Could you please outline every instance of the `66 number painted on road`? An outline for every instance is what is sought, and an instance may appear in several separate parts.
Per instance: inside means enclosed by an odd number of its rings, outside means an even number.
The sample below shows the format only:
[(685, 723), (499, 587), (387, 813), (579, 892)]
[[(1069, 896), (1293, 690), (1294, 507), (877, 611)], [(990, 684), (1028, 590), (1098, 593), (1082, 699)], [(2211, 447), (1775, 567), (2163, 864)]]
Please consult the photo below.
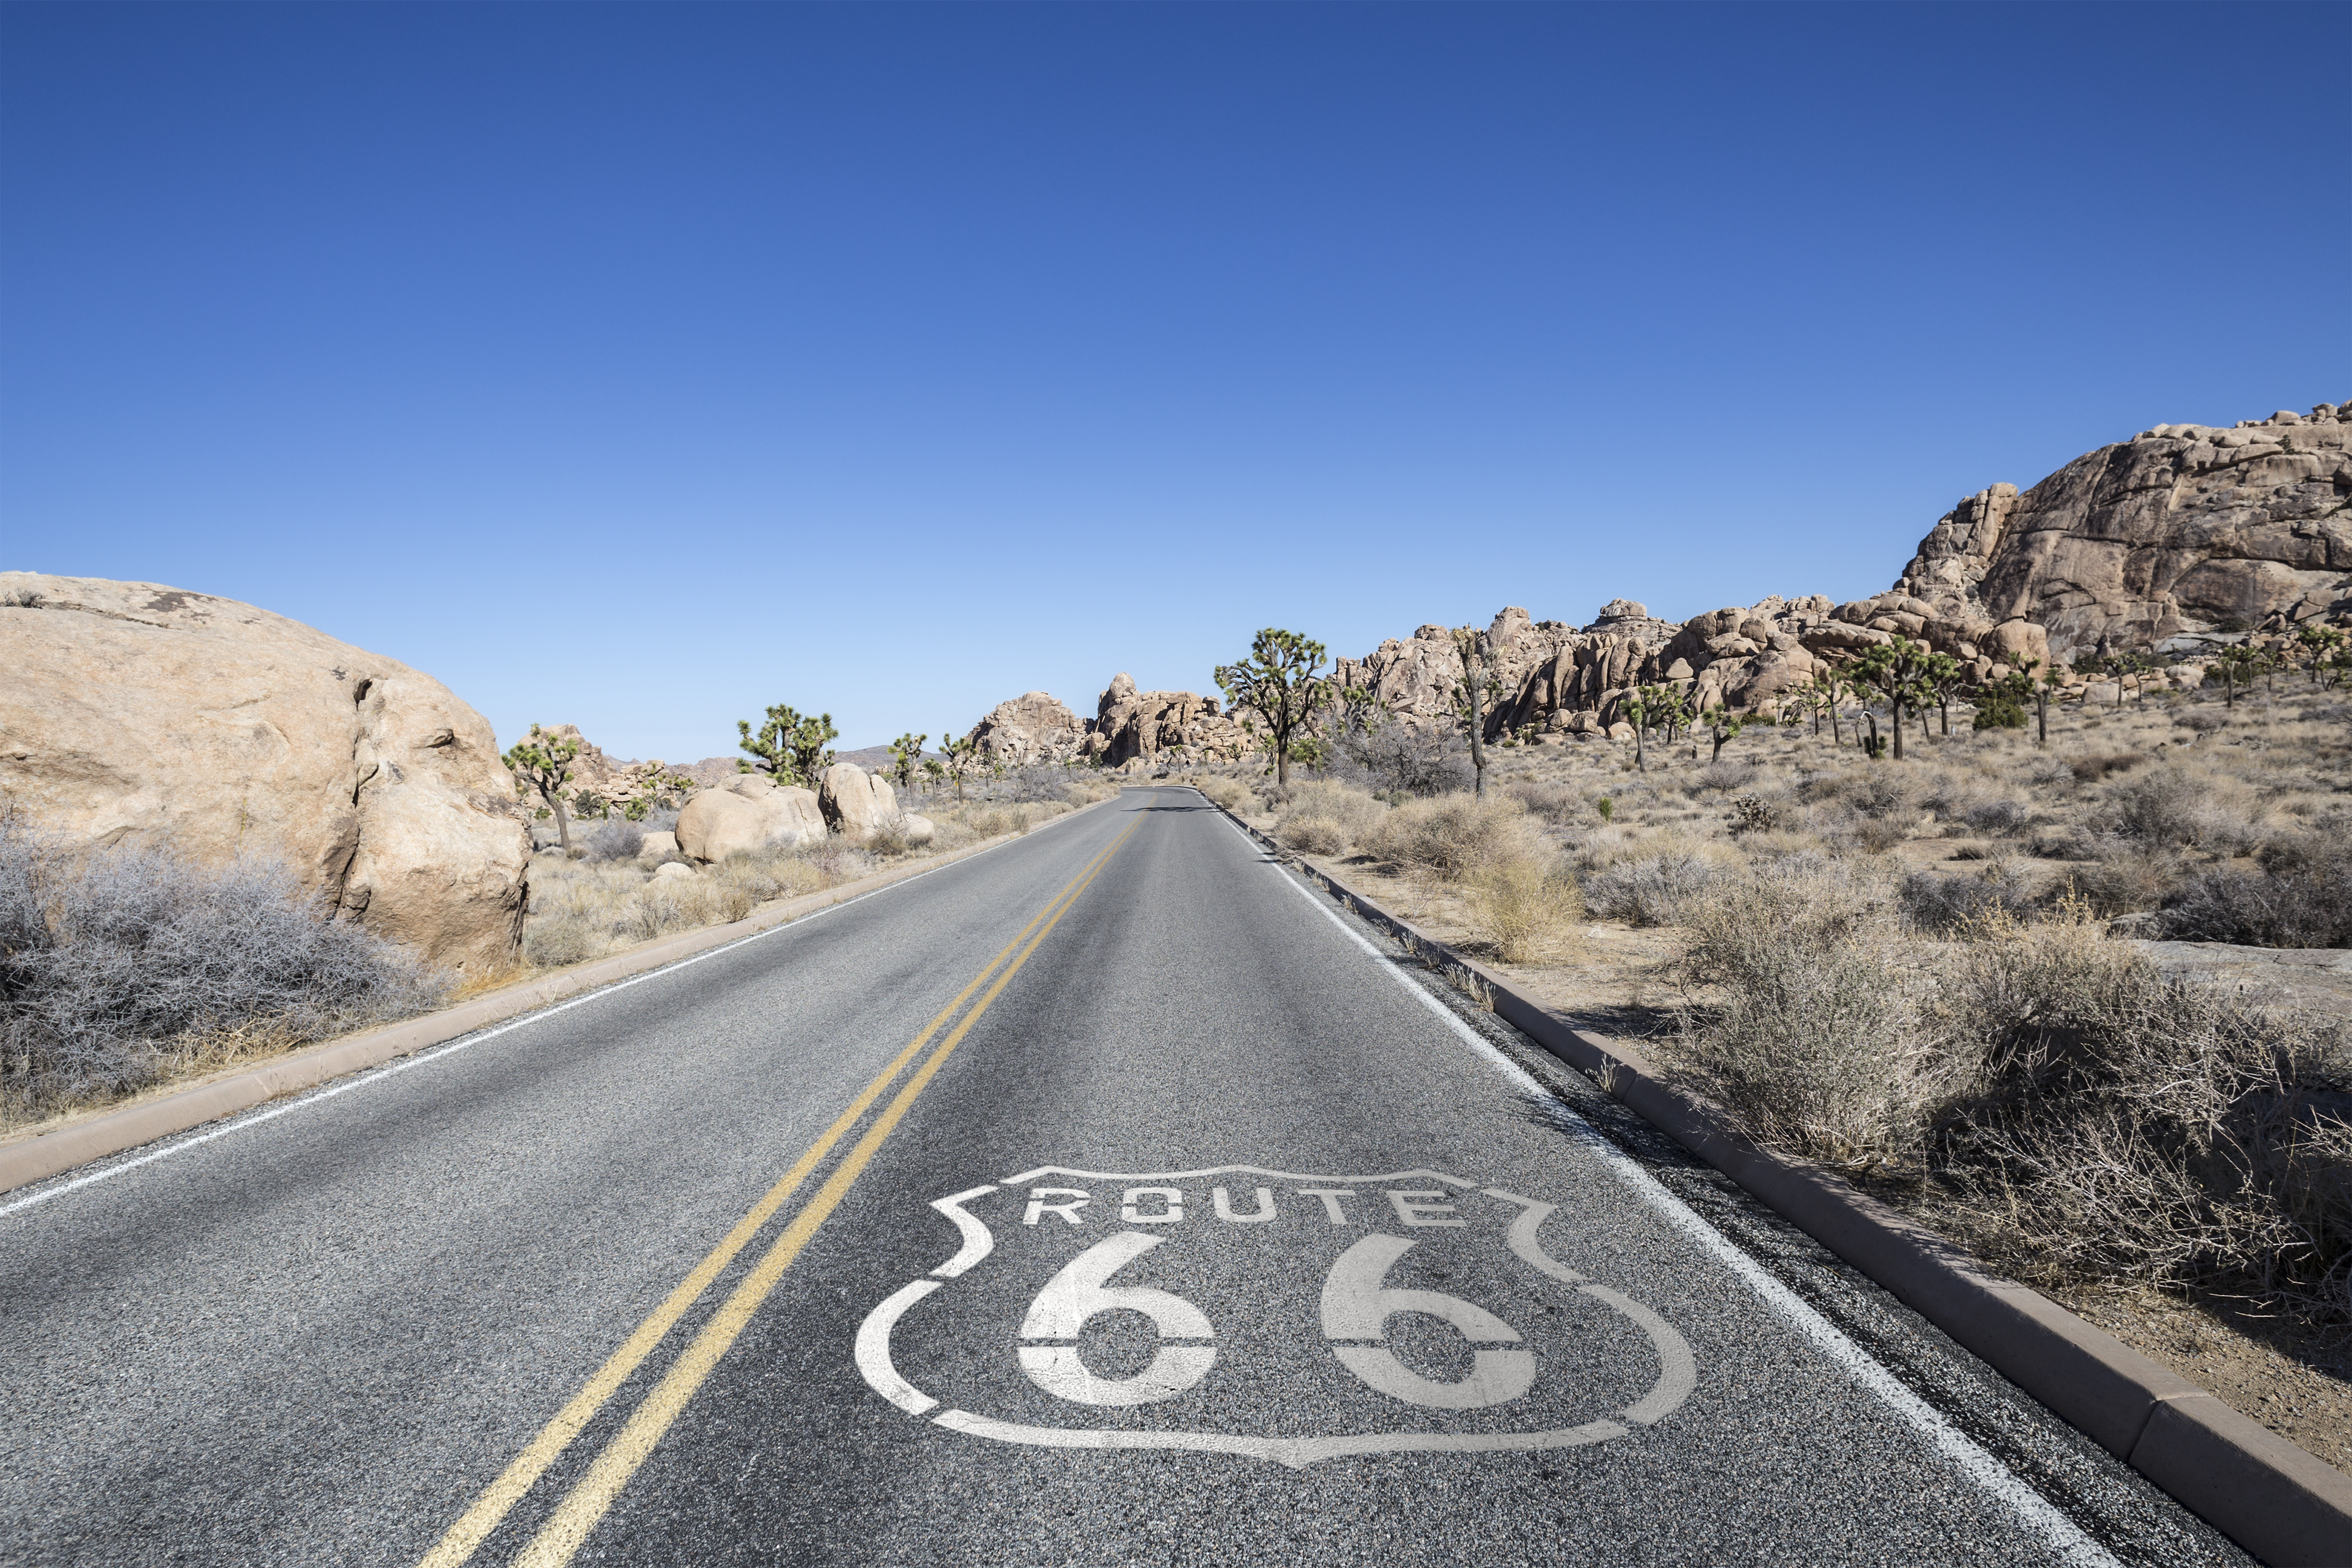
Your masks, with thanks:
[[(1507, 1403), (1527, 1394), (1538, 1373), (1534, 1353), (1518, 1346), (1520, 1334), (1486, 1309), (1437, 1291), (1385, 1287), (1386, 1274), (1415, 1243), (1386, 1234), (1360, 1238), (1341, 1255), (1328, 1275), (1321, 1295), (1322, 1330), (1339, 1361), (1372, 1389), (1415, 1405), (1465, 1410)], [(1163, 1342), (1213, 1340), (1211, 1322), (1197, 1307), (1164, 1289), (1109, 1286), (1111, 1277), (1161, 1243), (1162, 1237), (1129, 1230), (1091, 1246), (1055, 1276), (1031, 1306), (1022, 1324), (1019, 1361), (1030, 1379), (1047, 1392), (1082, 1405), (1128, 1406), (1160, 1401), (1185, 1392), (1207, 1374), (1217, 1357), (1213, 1344), (1162, 1343), (1146, 1370), (1124, 1380), (1099, 1377), (1084, 1366), (1075, 1342), (1079, 1336), (1088, 1320), (1103, 1312), (1132, 1310), (1150, 1319)], [(1404, 1312), (1421, 1312), (1446, 1321), (1475, 1346), (1471, 1375), (1457, 1382), (1439, 1382), (1411, 1371), (1381, 1341), (1389, 1317)]]

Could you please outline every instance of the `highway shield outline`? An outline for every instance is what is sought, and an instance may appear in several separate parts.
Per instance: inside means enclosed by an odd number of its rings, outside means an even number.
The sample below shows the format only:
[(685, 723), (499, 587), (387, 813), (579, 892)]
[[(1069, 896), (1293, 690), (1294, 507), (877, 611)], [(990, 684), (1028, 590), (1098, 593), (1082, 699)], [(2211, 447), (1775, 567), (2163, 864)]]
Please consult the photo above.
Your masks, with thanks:
[[(1677, 1410), (1696, 1386), (1696, 1361), (1682, 1334), (1649, 1308), (1548, 1256), (1538, 1241), (1539, 1229), (1559, 1205), (1423, 1167), (1375, 1174), (1320, 1175), (1237, 1164), (1176, 1172), (1119, 1173), (1046, 1165), (935, 1200), (929, 1205), (956, 1225), (961, 1244), (948, 1260), (887, 1296), (862, 1321), (853, 1346), (856, 1366), (873, 1391), (908, 1415), (957, 1432), (1012, 1444), (1078, 1449), (1170, 1449), (1228, 1453), (1299, 1468), (1328, 1459), (1371, 1453), (1529, 1451), (1603, 1444), (1655, 1424)], [(1517, 1261), (1557, 1284), (1604, 1305), (1641, 1331), (1658, 1360), (1658, 1377), (1644, 1395), (1601, 1418), (1570, 1426), (1526, 1432), (1358, 1431), (1311, 1436), (1281, 1436), (1200, 1430), (1039, 1426), (949, 1407), (900, 1375), (891, 1357), (892, 1332), (908, 1310), (990, 1258), (998, 1245), (995, 1230), (965, 1205), (1049, 1178), (1128, 1184), (1129, 1190), (1221, 1176), (1252, 1176), (1303, 1186), (1359, 1187), (1409, 1182), (1445, 1184), (1429, 1193), (1428, 1214), (1449, 1212), (1452, 1200), (1475, 1194), (1516, 1206), (1499, 1238)], [(1037, 1386), (1086, 1405), (1133, 1406), (1176, 1395), (1207, 1374), (1214, 1360), (1207, 1321), (1182, 1299), (1149, 1287), (1108, 1283), (1118, 1271), (1148, 1252), (1157, 1238), (1134, 1227), (1161, 1219), (1131, 1203), (1124, 1212), (1129, 1227), (1089, 1247), (1054, 1278), (1024, 1319), (1019, 1352), (1023, 1369)], [(1324, 1325), (1336, 1359), (1377, 1391), (1395, 1394), (1406, 1408), (1461, 1408), (1506, 1403), (1528, 1386), (1536, 1360), (1515, 1331), (1473, 1304), (1429, 1291), (1386, 1288), (1381, 1279), (1412, 1241), (1374, 1230), (1344, 1252), (1321, 1293)], [(1090, 1305), (1146, 1312), (1160, 1326), (1163, 1349), (1145, 1371), (1125, 1380), (1096, 1379), (1076, 1357), (1075, 1329)], [(1416, 1311), (1444, 1319), (1475, 1346), (1472, 1374), (1455, 1384), (1433, 1384), (1402, 1366), (1374, 1341), (1387, 1312)], [(1030, 1202), (1052, 1210), (1057, 1188)], [(1454, 1224), (1428, 1217), (1406, 1224)]]

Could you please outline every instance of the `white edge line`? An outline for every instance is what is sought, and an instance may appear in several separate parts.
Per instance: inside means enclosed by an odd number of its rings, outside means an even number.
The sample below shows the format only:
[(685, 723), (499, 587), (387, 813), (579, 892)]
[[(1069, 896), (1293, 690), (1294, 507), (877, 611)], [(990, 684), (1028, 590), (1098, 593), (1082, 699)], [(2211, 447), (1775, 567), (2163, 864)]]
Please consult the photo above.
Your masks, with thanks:
[[(1693, 1211), (1574, 1110), (1408, 975), (1395, 961), (1349, 925), (1277, 860), (1265, 864), (1475, 1052), (1513, 1082), (1572, 1119), (1580, 1140), (1664, 1219), (1729, 1268), (1776, 1313), (1811, 1340), (1822, 1352), (1899, 1415), (1974, 1481), (2010, 1507), (2025, 1523), (2047, 1535), (2068, 1562), (2121, 1568), (2116, 1559), (2073, 1521), (1925, 1402), (1830, 1321)], [(1264, 848), (1221, 810), (1228, 825), (1255, 850)]]
[[(30, 1193), (0, 1205), (0, 1220), (70, 1193), (415, 1068), (646, 981), (655, 979), (768, 937), (802, 929), (826, 915), (909, 885), (929, 876), (973, 862), (1028, 837), (1027, 833), (960, 859), (929, 868), (721, 945), (607, 984), (446, 1043), (363, 1069), (285, 1102), (252, 1111), (226, 1122), (132, 1158)], [(1076, 811), (1039, 825), (1033, 833), (1075, 818)]]

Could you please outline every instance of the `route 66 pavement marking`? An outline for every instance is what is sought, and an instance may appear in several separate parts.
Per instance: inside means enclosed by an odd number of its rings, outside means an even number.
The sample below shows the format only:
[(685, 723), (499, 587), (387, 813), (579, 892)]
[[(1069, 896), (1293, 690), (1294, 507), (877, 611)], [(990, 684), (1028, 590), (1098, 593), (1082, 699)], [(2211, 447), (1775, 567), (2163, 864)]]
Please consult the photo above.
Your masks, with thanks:
[[(1684, 1335), (1640, 1302), (1546, 1254), (1539, 1231), (1557, 1205), (1431, 1169), (1323, 1176), (1236, 1164), (1200, 1171), (1116, 1173), (1044, 1167), (936, 1200), (930, 1206), (956, 1224), (963, 1243), (954, 1256), (879, 1303), (857, 1331), (855, 1359), (870, 1387), (901, 1409), (953, 1431), (1009, 1443), (1070, 1448), (1178, 1448), (1249, 1456), (1297, 1468), (1343, 1456), (1384, 1452), (1538, 1450), (1609, 1442), (1667, 1418), (1692, 1393), (1697, 1368)], [(1371, 1395), (1335, 1406), (1369, 1419), (1361, 1428), (1297, 1435), (1208, 1429), (1201, 1422), (1207, 1385), (1230, 1351), (1209, 1316), (1183, 1290), (1181, 1246), (1160, 1250), (1188, 1229), (1255, 1250), (1259, 1300), (1234, 1303), (1264, 1333), (1254, 1351), (1324, 1365), (1332, 1380)], [(1021, 1320), (966, 1350), (977, 1359), (1013, 1353), (1034, 1388), (1059, 1403), (1069, 1418), (1050, 1425), (955, 1407), (906, 1380), (892, 1363), (892, 1334), (926, 1300), (984, 1264), (1019, 1275), (1052, 1268)], [(1645, 1361), (1655, 1373), (1638, 1399), (1567, 1425), (1555, 1424), (1561, 1407), (1577, 1403), (1578, 1363), (1593, 1353), (1589, 1335), (1570, 1340), (1556, 1305), (1525, 1332), (1485, 1304), (1406, 1282), (1433, 1259), (1477, 1249), (1528, 1274), (1520, 1296), (1580, 1294), (1623, 1320), (1609, 1353)], [(1157, 1339), (1146, 1365), (1123, 1377), (1088, 1366), (1087, 1325), (1115, 1312), (1149, 1320)], [(1417, 1367), (1392, 1340), (1391, 1325), (1418, 1318), (1458, 1336), (1470, 1364), (1460, 1376), (1433, 1375), (1429, 1362), (1461, 1359), (1423, 1353)], [(1302, 1265), (1322, 1264), (1320, 1287), (1286, 1325), (1269, 1306), (1296, 1297)], [(1112, 1422), (1111, 1415), (1157, 1406), (1148, 1426)], [(1478, 1413), (1488, 1420), (1433, 1423), (1429, 1412)], [(1119, 1275), (1162, 1284), (1111, 1284)]]

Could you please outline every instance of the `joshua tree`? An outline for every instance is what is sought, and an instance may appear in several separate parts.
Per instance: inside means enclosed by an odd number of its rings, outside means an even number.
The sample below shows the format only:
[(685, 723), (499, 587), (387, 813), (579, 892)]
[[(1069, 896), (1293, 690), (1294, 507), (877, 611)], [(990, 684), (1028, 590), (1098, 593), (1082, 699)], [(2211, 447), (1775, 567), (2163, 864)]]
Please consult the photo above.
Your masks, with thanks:
[(629, 821), (642, 821), (669, 795), (685, 796), (695, 787), (696, 781), (684, 775), (664, 772), (660, 763), (656, 761), (652, 771), (633, 783), (630, 797), (621, 804), (624, 816)]
[(1726, 743), (1738, 736), (1747, 722), (1746, 716), (1735, 714), (1721, 704), (1708, 707), (1701, 716), (1701, 721), (1708, 726), (1712, 742), (1709, 763), (1719, 760), (1721, 751)]
[(2241, 683), (2250, 683), (2252, 676), (2261, 667), (2262, 657), (2259, 651), (2245, 644), (2237, 644), (2224, 648), (2213, 662), (2222, 672), (2225, 693), (2225, 708), (2233, 708), (2236, 686)]
[(534, 722), (524, 738), (504, 754), (502, 761), (516, 776), (519, 790), (527, 787), (537, 794), (553, 813), (562, 847), (568, 856), (571, 848), (568, 816), (562, 788), (572, 780), (570, 763), (579, 755), (580, 741), (553, 735)]
[(2297, 630), (2295, 642), (2301, 651), (2299, 658), (2310, 668), (2315, 687), (2321, 683), (2323, 670), (2331, 669), (2339, 658), (2347, 643), (2346, 634), (2338, 628), (2311, 624)]
[(804, 718), (790, 706), (781, 704), (769, 707), (765, 722), (755, 733), (749, 721), (740, 721), (740, 749), (750, 755), (738, 759), (738, 772), (769, 776), (778, 784), (813, 785), (817, 774), (833, 763), (835, 755), (826, 746), (838, 733), (827, 713)]
[(1892, 716), (1893, 756), (1897, 762), (1903, 759), (1902, 722), (1906, 708), (1917, 710), (1931, 695), (1927, 682), (1937, 657), (1924, 645), (1898, 636), (1887, 644), (1870, 647), (1850, 668), (1853, 680), (1889, 703)]
[(904, 733), (888, 745), (893, 760), (893, 771), (900, 789), (910, 789), (915, 770), (921, 760), (925, 743), (929, 738), (926, 734)]
[(1485, 668), (1485, 636), (1475, 626), (1465, 626), (1454, 629), (1453, 638), (1464, 668), (1464, 679), (1456, 689), (1455, 699), (1456, 718), (1466, 732), (1474, 773), (1474, 795), (1483, 798), (1483, 781), (1487, 763), (1484, 743), (1485, 700), (1496, 684)]
[(954, 786), (958, 802), (964, 802), (966, 779), (981, 762), (978, 742), (972, 737), (955, 738), (951, 729), (942, 732), (941, 752), (945, 772)]
[(1673, 726), (1685, 713), (1684, 695), (1679, 689), (1668, 684), (1653, 684), (1641, 687), (1625, 702), (1624, 706), (1634, 725), (1637, 751), (1637, 769), (1646, 773), (1645, 733), (1652, 725), (1664, 725), (1667, 731), (1667, 743), (1671, 744)]
[(1946, 737), (1950, 737), (1949, 701), (1966, 682), (1966, 669), (1956, 658), (1942, 653), (1929, 655), (1929, 667), (1924, 678), (1927, 688), (1932, 694), (1939, 713), (1940, 733)]
[(1277, 784), (1286, 787), (1295, 739), (1303, 733), (1316, 712), (1332, 700), (1332, 684), (1318, 672), (1328, 654), (1325, 645), (1288, 630), (1268, 627), (1256, 634), (1250, 657), (1235, 664), (1217, 667), (1213, 677), (1234, 708), (1248, 707), (1265, 719), (1269, 730)]

